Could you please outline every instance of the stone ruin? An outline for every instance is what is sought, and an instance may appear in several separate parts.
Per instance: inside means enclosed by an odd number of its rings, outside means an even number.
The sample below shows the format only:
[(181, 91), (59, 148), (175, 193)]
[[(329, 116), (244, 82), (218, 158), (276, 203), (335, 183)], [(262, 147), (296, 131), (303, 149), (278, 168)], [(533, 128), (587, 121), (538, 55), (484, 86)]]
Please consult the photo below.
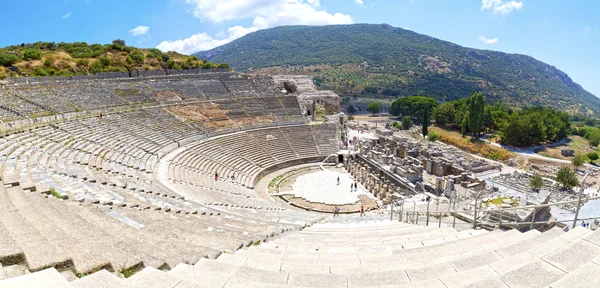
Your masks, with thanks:
[[(355, 154), (360, 155), (357, 159), (376, 164), (382, 170), (390, 172), (398, 185), (413, 193), (429, 192), (438, 195), (451, 195), (455, 189), (457, 185), (472, 190), (480, 190), (486, 188), (486, 182), (470, 174), (490, 171), (501, 170), (501, 165), (471, 157), (465, 156), (463, 152), (455, 148), (442, 144), (416, 140), (408, 134), (403, 134), (390, 137), (381, 136), (377, 139), (365, 140), (359, 140), (356, 136), (352, 141), (359, 144), (354, 146)], [(435, 183), (424, 182), (424, 172), (435, 177)], [(350, 167), (352, 171), (361, 167)], [(379, 132), (385, 130), (376, 128), (375, 131)], [(369, 129), (368, 125), (360, 129)]]
[(574, 156), (575, 152), (573, 149), (566, 148), (562, 148), (561, 151), (561, 155), (565, 157), (569, 157)]
[[(311, 77), (302, 75), (274, 75), (273, 79), (276, 85), (283, 87), (287, 83), (293, 83), (295, 86), (297, 91), (292, 94), (297, 94), (297, 98), (303, 114), (311, 117), (314, 121), (315, 110), (316, 106), (320, 105), (324, 107), (326, 115), (329, 115), (338, 113), (340, 109), (340, 97), (332, 91), (326, 90), (328, 91), (317, 90)], [(286, 91), (284, 88), (282, 91)]]

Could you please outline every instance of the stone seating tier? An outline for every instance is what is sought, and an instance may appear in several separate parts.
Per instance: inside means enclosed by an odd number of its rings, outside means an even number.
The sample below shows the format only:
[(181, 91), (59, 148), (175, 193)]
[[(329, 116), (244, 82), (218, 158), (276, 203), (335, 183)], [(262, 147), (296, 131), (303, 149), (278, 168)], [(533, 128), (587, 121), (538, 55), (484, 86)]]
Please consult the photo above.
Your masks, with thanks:
[(232, 253), (222, 254), (215, 259), (199, 259), (194, 265), (181, 263), (166, 272), (153, 267), (147, 267), (125, 280), (105, 270), (70, 282), (54, 268), (23, 276), (0, 281), (0, 287), (15, 287), (22, 284), (37, 287), (49, 283), (57, 287), (413, 287), (587, 287), (600, 281), (599, 266), (597, 258), (600, 253), (600, 233), (582, 228), (577, 228), (565, 233), (555, 228), (543, 233), (534, 230), (524, 233), (513, 230), (507, 232), (476, 230), (457, 231), (452, 228), (439, 229), (389, 221), (367, 215), (364, 220), (352, 215), (344, 215), (256, 246), (251, 246)]

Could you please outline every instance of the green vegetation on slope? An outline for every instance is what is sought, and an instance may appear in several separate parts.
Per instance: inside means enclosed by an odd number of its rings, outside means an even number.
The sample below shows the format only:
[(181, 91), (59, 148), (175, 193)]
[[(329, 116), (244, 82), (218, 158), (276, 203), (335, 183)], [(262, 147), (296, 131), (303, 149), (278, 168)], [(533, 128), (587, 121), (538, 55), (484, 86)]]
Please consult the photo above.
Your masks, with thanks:
[(216, 64), (204, 61), (195, 56), (188, 56), (173, 52), (164, 53), (157, 49), (140, 49), (126, 45), (124, 40), (116, 40), (111, 44), (94, 44), (90, 45), (84, 42), (66, 43), (40, 42), (0, 48), (0, 78), (11, 76), (68, 76), (93, 74), (101, 72), (122, 72), (134, 70), (146, 70), (173, 69), (177, 70), (201, 68), (230, 68), (227, 64)]
[[(482, 91), (490, 103), (503, 103), (517, 108), (524, 104), (552, 106), (571, 113), (600, 111), (600, 100), (575, 83), (563, 72), (552, 66), (536, 60), (529, 56), (468, 48), (410, 31), (385, 25), (355, 24), (357, 25), (309, 26), (288, 26), (262, 30), (247, 35), (230, 43), (208, 51), (196, 53), (202, 59), (228, 63), (237, 69), (246, 71), (260, 69), (273, 73), (313, 73), (316, 82), (345, 96), (367, 97), (372, 99), (413, 95), (430, 96), (441, 102), (462, 98), (474, 91)], [(278, 67), (269, 70), (264, 67)]]

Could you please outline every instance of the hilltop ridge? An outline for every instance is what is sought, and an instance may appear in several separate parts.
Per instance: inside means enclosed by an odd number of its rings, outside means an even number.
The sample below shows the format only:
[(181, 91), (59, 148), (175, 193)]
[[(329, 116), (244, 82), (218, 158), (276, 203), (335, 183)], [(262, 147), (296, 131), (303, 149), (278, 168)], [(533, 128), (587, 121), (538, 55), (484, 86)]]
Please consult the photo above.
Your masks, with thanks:
[(428, 95), (442, 102), (466, 97), (474, 90), (483, 92), (489, 101), (505, 103), (515, 107), (526, 105), (543, 105), (555, 107), (572, 113), (579, 112), (585, 113), (600, 112), (600, 100), (572, 80), (567, 74), (553, 66), (537, 60), (530, 56), (469, 48), (404, 29), (387, 25), (354, 24), (348, 25), (313, 26), (285, 26), (257, 31), (222, 46), (206, 51), (192, 54), (208, 61), (226, 62), (236, 69), (243, 71), (313, 75), (317, 84), (333, 89), (341, 95), (359, 97), (389, 99), (411, 95)]
[(157, 49), (146, 49), (129, 46), (122, 40), (115, 40), (110, 44), (88, 44), (84, 42), (64, 43), (44, 42), (16, 45), (0, 48), (0, 78), (26, 76), (63, 76), (86, 75), (104, 72), (123, 72), (135, 70), (152, 70), (167, 69), (182, 70), (202, 68), (229, 68), (228, 64), (217, 64), (202, 60), (195, 56), (189, 56), (174, 52), (168, 52), (164, 53)]

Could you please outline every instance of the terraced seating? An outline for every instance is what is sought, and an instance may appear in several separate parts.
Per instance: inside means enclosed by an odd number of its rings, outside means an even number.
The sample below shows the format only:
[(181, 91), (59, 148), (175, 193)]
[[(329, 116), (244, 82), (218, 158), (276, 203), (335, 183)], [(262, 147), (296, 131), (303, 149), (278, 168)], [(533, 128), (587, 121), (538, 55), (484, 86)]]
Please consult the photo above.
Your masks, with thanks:
[(524, 233), (513, 230), (505, 232), (500, 231), (439, 229), (389, 221), (370, 213), (364, 219), (351, 215), (331, 219), (326, 223), (316, 224), (301, 231), (290, 233), (257, 246), (253, 245), (233, 253), (221, 254), (215, 259), (203, 258), (192, 264), (181, 263), (168, 271), (162, 271), (153, 267), (147, 267), (131, 277), (124, 279), (102, 270), (84, 278), (69, 282), (54, 269), (47, 269), (33, 274), (0, 281), (0, 287), (24, 283), (37, 287), (33, 281), (43, 279), (48, 283), (58, 283), (56, 287), (96, 287), (101, 284), (105, 287), (553, 287), (589, 287), (600, 280), (600, 264), (597, 259), (600, 254), (600, 233), (580, 227), (564, 233), (556, 228), (542, 233), (535, 230)]

